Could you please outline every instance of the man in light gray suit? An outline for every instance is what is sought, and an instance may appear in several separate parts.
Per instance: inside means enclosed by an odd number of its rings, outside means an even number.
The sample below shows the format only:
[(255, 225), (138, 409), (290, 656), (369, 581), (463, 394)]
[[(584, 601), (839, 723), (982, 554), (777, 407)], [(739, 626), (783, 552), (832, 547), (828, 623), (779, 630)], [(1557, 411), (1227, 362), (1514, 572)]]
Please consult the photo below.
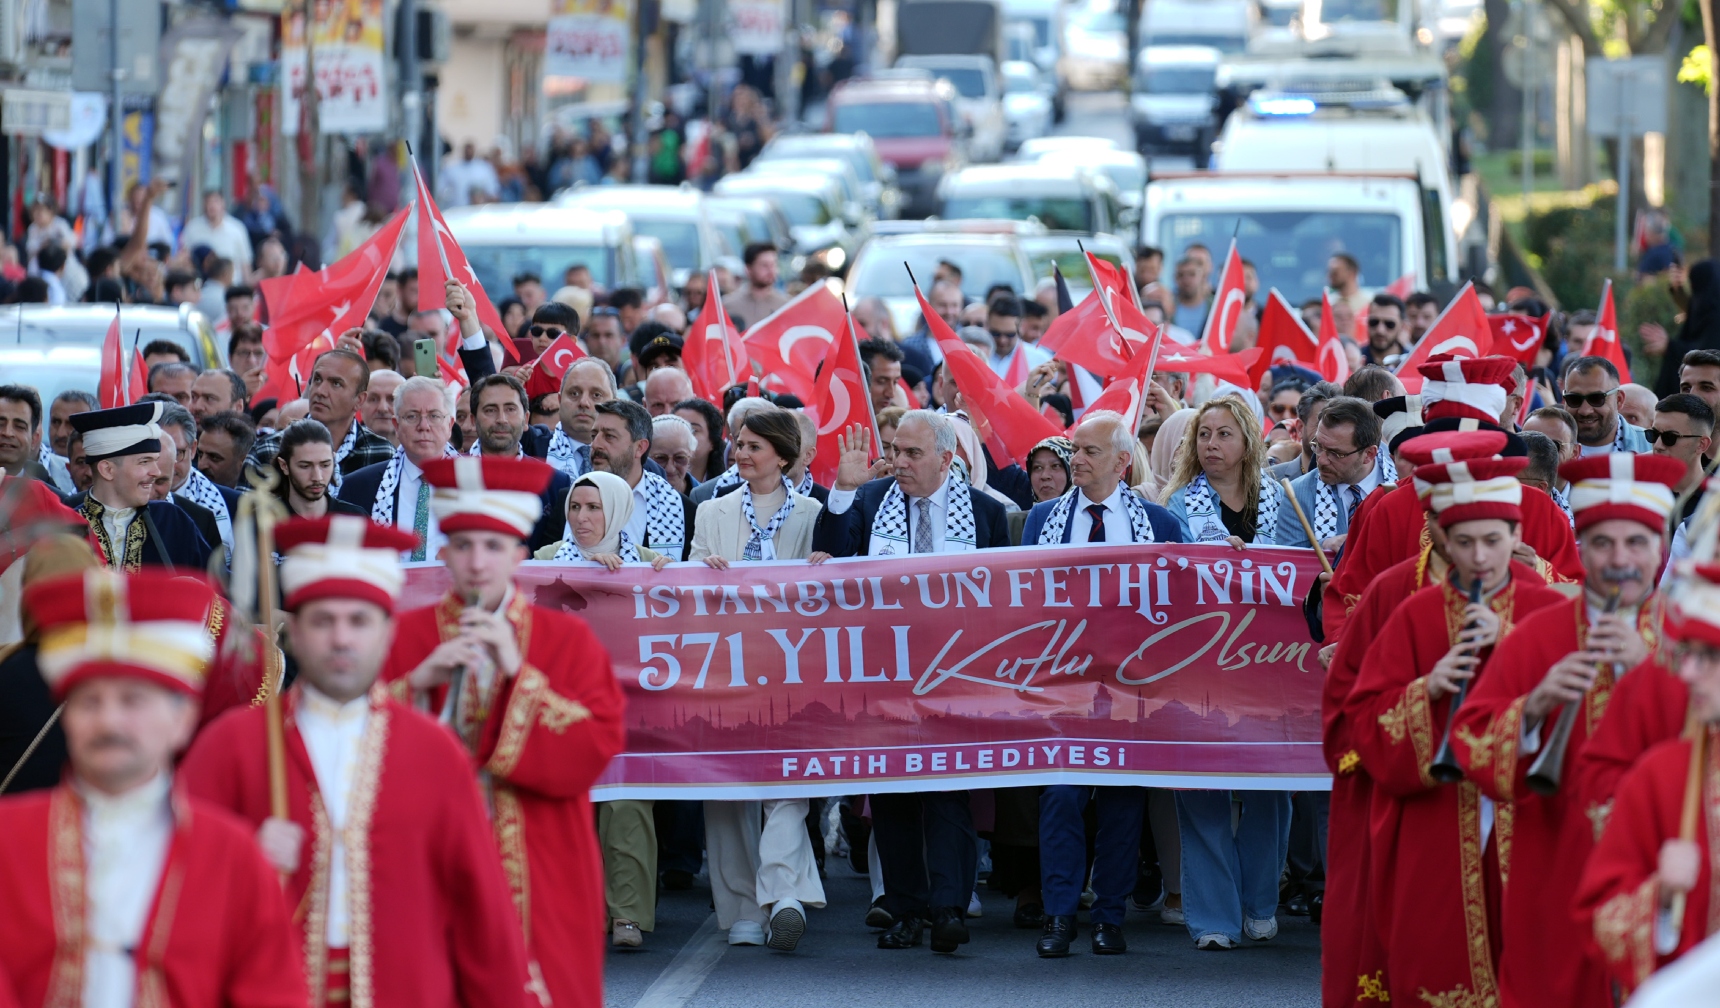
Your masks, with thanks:
[[(1350, 519), (1363, 499), (1386, 478), (1379, 445), (1383, 424), (1369, 403), (1359, 398), (1341, 396), (1328, 400), (1321, 411), (1311, 444), (1315, 468), (1292, 481), (1291, 490), (1325, 550), (1333, 554), (1342, 547)], [(1293, 508), (1280, 508), (1276, 542), (1281, 545), (1307, 547), (1312, 546)]]

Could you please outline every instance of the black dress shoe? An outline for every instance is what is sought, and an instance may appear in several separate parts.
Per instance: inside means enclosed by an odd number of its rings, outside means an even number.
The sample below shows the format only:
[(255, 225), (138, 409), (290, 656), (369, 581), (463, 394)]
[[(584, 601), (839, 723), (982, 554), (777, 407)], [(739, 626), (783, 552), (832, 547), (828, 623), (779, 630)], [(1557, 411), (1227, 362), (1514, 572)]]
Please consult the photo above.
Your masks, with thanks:
[(1284, 903), (1285, 911), (1288, 915), (1297, 916), (1307, 916), (1310, 912), (1310, 898), (1306, 893), (1298, 892), (1293, 895)]
[(1319, 926), (1321, 922), (1323, 909), (1323, 892), (1314, 895), (1310, 901), (1309, 906), (1309, 916), (1311, 921), (1314, 925)]
[(881, 929), (890, 928), (895, 922), (895, 916), (881, 905), (882, 897), (880, 899), (873, 902), (869, 908), (865, 917), (865, 925), (870, 928)]
[(924, 922), (916, 916), (911, 915), (898, 920), (878, 937), (878, 949), (905, 949), (917, 947), (921, 944)]
[(942, 907), (937, 909), (932, 927), (930, 943), (934, 952), (948, 954), (955, 952), (958, 946), (971, 940), (965, 923), (963, 910), (955, 907)]
[(1123, 954), (1128, 948), (1120, 925), (1116, 924), (1101, 923), (1095, 925), (1091, 939), (1092, 951), (1095, 955), (1110, 955)]
[(1042, 935), (1037, 944), (1037, 954), (1043, 958), (1056, 958), (1065, 957), (1070, 954), (1072, 943), (1078, 935), (1077, 918), (1073, 915), (1058, 915), (1046, 917)]
[(684, 870), (673, 869), (663, 871), (662, 878), (663, 889), (671, 891), (684, 891), (692, 889), (695, 881), (694, 875)]
[(1015, 909), (1012, 920), (1014, 927), (1020, 929), (1039, 929), (1045, 924), (1046, 918), (1042, 904), (1035, 902), (1020, 905)]

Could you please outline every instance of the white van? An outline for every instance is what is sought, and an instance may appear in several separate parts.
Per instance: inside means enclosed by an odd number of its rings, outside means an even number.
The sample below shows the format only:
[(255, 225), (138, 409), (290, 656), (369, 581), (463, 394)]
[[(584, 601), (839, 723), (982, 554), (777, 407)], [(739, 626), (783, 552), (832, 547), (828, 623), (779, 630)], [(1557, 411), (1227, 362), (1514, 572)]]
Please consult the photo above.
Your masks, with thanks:
[(1167, 263), (1174, 263), (1191, 244), (1204, 244), (1217, 260), (1224, 255), (1234, 234), (1241, 256), (1255, 264), (1262, 290), (1276, 287), (1293, 305), (1319, 296), (1326, 283), (1328, 258), (1340, 250), (1354, 256), (1362, 268), (1361, 285), (1367, 289), (1381, 288), (1409, 272), (1415, 274), (1419, 288), (1451, 277), (1456, 250), (1442, 221), (1430, 218), (1432, 207), (1420, 182), (1413, 174), (1360, 173), (1315, 173), (1285, 171), (1268, 173), (1173, 173), (1156, 176), (1148, 181), (1140, 242), (1163, 249)]

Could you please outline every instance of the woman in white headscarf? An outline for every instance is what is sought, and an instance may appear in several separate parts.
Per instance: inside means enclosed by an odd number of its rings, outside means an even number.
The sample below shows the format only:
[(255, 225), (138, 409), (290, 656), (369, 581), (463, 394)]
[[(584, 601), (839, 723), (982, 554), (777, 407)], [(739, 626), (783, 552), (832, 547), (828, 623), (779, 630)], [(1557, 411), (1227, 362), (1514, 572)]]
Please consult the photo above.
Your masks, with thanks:
[(540, 548), (535, 555), (536, 559), (570, 563), (585, 560), (599, 563), (615, 571), (628, 562), (648, 562), (658, 571), (672, 560), (668, 557), (632, 543), (625, 530), (634, 508), (633, 492), (624, 480), (606, 471), (592, 470), (575, 481), (566, 499), (566, 516), (569, 538)]

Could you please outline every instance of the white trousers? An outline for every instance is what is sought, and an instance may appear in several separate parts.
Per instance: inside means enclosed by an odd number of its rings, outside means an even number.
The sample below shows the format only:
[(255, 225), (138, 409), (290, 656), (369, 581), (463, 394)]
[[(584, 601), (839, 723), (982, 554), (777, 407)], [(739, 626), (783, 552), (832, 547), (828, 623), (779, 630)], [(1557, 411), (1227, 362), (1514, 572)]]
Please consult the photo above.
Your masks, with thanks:
[(809, 806), (806, 798), (763, 801), (704, 801), (707, 865), (719, 927), (726, 930), (739, 920), (752, 920), (762, 925), (768, 921), (768, 908), (781, 900), (794, 899), (809, 907), (824, 907), (825, 897), (805, 821)]

